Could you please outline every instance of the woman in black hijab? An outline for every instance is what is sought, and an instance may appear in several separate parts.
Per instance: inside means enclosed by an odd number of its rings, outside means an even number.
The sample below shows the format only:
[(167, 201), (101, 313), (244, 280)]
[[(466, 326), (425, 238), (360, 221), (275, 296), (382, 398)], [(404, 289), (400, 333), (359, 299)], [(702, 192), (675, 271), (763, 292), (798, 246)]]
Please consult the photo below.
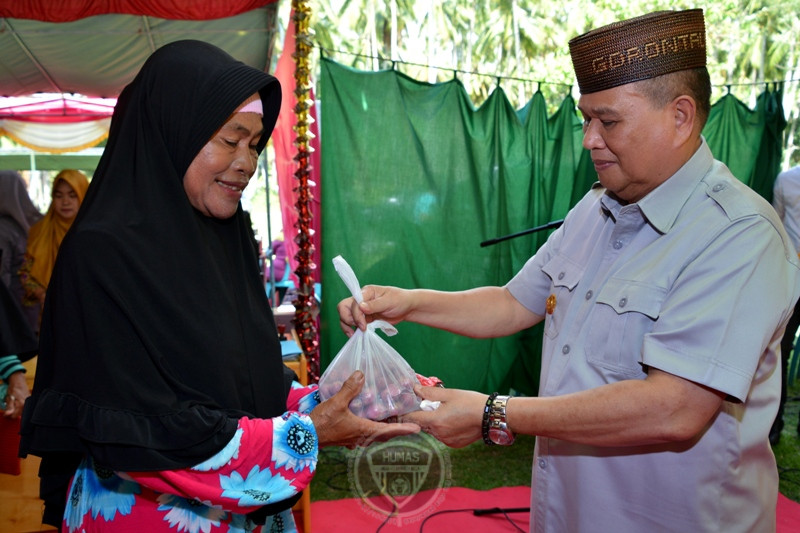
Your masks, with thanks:
[[(353, 416), (346, 407), (361, 387), (363, 376), (356, 372), (337, 396), (317, 406), (315, 387), (303, 388), (286, 377), (278, 337), (239, 200), (276, 122), (281, 100), (280, 84), (271, 76), (241, 63), (215, 47), (195, 40), (167, 44), (152, 55), (118, 99), (106, 147), (76, 221), (62, 243), (46, 298), (34, 391), (24, 410), (21, 452), (42, 456), (42, 497), (46, 500), (45, 523), (61, 525), (64, 502), (63, 527), (70, 531), (168, 530), (205, 531), (251, 530), (252, 523), (267, 523), (266, 531), (293, 531), (290, 508), (313, 474), (319, 446), (356, 443), (367, 435), (386, 438), (419, 430), (414, 424), (380, 424)], [(69, 498), (65, 500), (65, 483), (71, 479)]]

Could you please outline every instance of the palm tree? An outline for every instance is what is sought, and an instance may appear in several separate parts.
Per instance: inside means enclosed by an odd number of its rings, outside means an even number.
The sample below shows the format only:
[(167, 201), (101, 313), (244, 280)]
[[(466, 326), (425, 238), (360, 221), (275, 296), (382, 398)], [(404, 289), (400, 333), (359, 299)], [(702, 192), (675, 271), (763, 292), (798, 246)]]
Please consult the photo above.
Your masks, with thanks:
[[(345, 53), (336, 55), (336, 61), (358, 68), (374, 69), (385, 68), (390, 64), (377, 58), (406, 63), (402, 67), (408, 76), (433, 82), (450, 79), (447, 69), (462, 71), (461, 80), (475, 102), (482, 102), (502, 79), (503, 86), (519, 108), (530, 98), (538, 86), (522, 80), (539, 81), (549, 103), (562, 98), (548, 98), (552, 93), (563, 97), (565, 87), (575, 80), (566, 43), (573, 37), (598, 26), (658, 9), (682, 9), (696, 7), (692, 0), (634, 0), (624, 3), (611, 0), (474, 0), (317, 0), (312, 18), (316, 42), (324, 48)], [(732, 86), (740, 98), (751, 106), (767, 81), (785, 80), (785, 112), (788, 120), (785, 165), (800, 158), (800, 151), (796, 146), (800, 73), (800, 20), (794, 15), (800, 11), (800, 0), (718, 0), (705, 8), (710, 75), (716, 92)]]

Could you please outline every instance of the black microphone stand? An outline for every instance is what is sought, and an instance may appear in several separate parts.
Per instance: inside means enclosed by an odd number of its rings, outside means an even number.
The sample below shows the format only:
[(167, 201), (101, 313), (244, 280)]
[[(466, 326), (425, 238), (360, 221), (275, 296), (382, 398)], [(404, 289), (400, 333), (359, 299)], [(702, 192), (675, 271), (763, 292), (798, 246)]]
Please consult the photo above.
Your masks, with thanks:
[(473, 510), (473, 516), (480, 516), (488, 514), (507, 513), (515, 513), (530, 512), (530, 507), (520, 508), (511, 508), (501, 509), (503, 508), (493, 507), (495, 508), (477, 509)]
[(560, 220), (553, 221), (546, 224), (504, 236), (491, 239), (481, 242), (479, 246), (484, 247), (517, 237), (535, 232), (559, 227), (564, 222), (564, 218)]
[[(508, 235), (487, 240), (480, 243), (481, 248), (507, 240), (532, 233), (539, 231), (550, 229), (557, 228), (563, 224), (564, 218), (539, 226)], [(530, 512), (530, 508), (503, 508), (493, 507), (495, 508), (477, 509), (473, 510), (474, 516), (478, 516), (501, 513), (503, 514), (514, 513)]]

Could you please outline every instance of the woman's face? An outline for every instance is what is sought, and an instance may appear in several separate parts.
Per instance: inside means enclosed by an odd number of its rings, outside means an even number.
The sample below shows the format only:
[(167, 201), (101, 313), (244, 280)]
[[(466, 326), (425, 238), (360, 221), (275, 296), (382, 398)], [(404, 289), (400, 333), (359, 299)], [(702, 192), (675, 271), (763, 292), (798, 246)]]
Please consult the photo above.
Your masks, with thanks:
[(54, 187), (52, 195), (52, 203), (55, 214), (62, 219), (68, 221), (72, 221), (77, 214), (80, 206), (80, 202), (77, 194), (65, 180), (59, 179)]
[(214, 135), (200, 151), (189, 166), (183, 180), (184, 188), (191, 205), (206, 216), (225, 219), (235, 214), (243, 192), (256, 168), (258, 155), (256, 147), (263, 132), (261, 115), (250, 112), (236, 112)]

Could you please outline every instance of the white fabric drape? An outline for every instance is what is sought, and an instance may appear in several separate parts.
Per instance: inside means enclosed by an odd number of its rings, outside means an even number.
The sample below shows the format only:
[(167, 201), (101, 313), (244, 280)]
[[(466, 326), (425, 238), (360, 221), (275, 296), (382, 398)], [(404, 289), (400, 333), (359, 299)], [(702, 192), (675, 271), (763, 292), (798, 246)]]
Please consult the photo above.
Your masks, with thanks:
[(38, 151), (57, 153), (80, 150), (97, 145), (107, 137), (110, 123), (110, 118), (89, 121), (65, 123), (51, 123), (31, 122), (8, 119), (0, 119), (0, 134), (6, 135), (18, 143)]

